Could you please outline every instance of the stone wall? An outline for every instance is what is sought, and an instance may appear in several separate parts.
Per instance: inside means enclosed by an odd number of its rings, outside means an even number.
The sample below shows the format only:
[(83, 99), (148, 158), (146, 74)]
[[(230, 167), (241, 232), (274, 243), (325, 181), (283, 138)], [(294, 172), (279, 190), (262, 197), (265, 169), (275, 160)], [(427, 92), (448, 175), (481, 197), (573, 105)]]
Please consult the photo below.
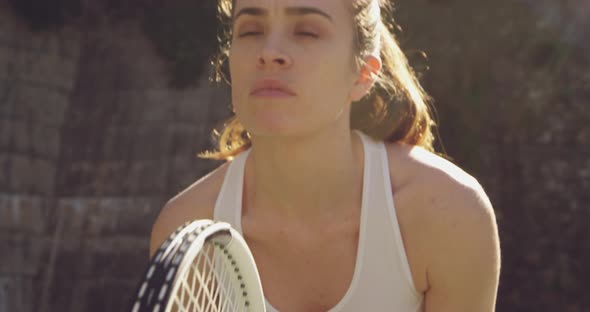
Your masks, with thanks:
[(0, 191), (0, 291), (0, 311), (36, 311), (37, 304), (31, 298), (40, 298), (42, 288), (49, 288), (43, 284), (45, 275), (42, 265), (48, 261), (52, 234), (51, 216), (55, 214), (55, 199), (56, 180), (61, 142), (61, 130), (71, 94), (75, 84), (80, 54), (80, 33), (70, 29), (64, 29), (58, 33), (42, 34), (29, 33), (26, 26), (12, 15), (2, 4), (0, 10)]
[(0, 13), (0, 312), (59, 311), (124, 311), (148, 258), (148, 240), (151, 224), (165, 201), (218, 164), (197, 159), (195, 154), (211, 147), (210, 132), (227, 114), (229, 104), (225, 90), (209, 87), (205, 72), (196, 86), (179, 90), (169, 86), (170, 78), (166, 66), (142, 31), (140, 20), (104, 21), (90, 27), (68, 26), (56, 30), (33, 32), (2, 3)]

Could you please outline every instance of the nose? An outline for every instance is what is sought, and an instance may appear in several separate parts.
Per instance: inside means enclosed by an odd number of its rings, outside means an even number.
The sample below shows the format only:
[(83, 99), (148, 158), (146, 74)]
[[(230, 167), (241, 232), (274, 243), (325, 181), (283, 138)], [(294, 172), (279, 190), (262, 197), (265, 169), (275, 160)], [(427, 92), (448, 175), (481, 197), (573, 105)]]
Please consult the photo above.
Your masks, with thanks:
[(272, 42), (268, 41), (261, 50), (260, 54), (258, 58), (257, 65), (259, 69), (267, 69), (274, 70), (283, 69), (287, 68), (291, 66), (293, 62), (291, 57), (283, 51), (277, 39), (276, 41)]

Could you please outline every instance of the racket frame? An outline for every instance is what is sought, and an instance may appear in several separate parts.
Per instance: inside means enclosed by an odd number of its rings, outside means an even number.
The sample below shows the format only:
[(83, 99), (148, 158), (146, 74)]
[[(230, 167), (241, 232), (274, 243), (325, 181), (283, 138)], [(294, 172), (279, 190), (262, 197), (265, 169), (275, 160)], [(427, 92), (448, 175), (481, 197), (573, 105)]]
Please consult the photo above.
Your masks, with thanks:
[[(156, 288), (157, 292), (155, 300), (147, 299), (148, 306), (138, 304), (140, 299), (135, 301), (131, 312), (142, 311), (156, 311), (169, 312), (173, 304), (168, 303), (172, 294), (176, 292), (181, 284), (177, 280), (180, 276), (184, 276), (191, 267), (192, 262), (197, 254), (202, 250), (205, 243), (211, 241), (212, 247), (218, 252), (223, 252), (230, 262), (235, 263), (237, 270), (231, 272), (237, 275), (231, 279), (237, 282), (232, 286), (247, 295), (248, 305), (243, 307), (243, 311), (266, 312), (265, 301), (259, 274), (252, 254), (241, 234), (231, 227), (230, 223), (222, 222), (215, 222), (206, 218), (185, 223), (176, 230), (160, 247), (151, 261), (145, 278), (140, 285), (138, 299), (143, 296), (142, 292), (146, 291), (145, 286), (141, 287), (142, 284), (146, 284), (155, 271), (162, 270), (166, 272), (159, 272), (160, 276), (165, 273), (166, 279), (163, 284)], [(241, 277), (240, 286), (237, 276)], [(172, 268), (174, 272), (170, 275)], [(226, 257), (223, 261), (228, 261)]]

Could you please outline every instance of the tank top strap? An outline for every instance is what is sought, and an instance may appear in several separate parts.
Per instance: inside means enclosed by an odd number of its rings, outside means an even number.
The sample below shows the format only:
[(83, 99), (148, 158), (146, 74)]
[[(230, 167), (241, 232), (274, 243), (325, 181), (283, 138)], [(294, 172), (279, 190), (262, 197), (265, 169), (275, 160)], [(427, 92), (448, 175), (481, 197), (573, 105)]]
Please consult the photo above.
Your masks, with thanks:
[(245, 163), (251, 150), (251, 148), (234, 157), (227, 169), (222, 186), (218, 195), (214, 209), (214, 219), (217, 221), (221, 221), (229, 223), (240, 232), (241, 232), (241, 222), (235, 224), (237, 218), (236, 214), (242, 204), (242, 199), (244, 176)]
[(377, 141), (366, 135), (361, 133), (361, 137), (365, 138), (366, 157), (370, 157), (367, 179), (365, 183), (369, 186), (367, 190), (367, 242), (365, 246), (366, 274), (362, 283), (364, 286), (385, 276), (376, 268), (384, 269), (384, 265), (377, 260), (383, 258), (387, 259), (387, 266), (395, 278), (389, 281), (383, 282), (399, 293), (400, 299), (407, 300), (406, 304), (410, 306), (419, 305), (424, 297), (416, 291), (403, 240), (391, 183), (389, 158), (385, 141)]

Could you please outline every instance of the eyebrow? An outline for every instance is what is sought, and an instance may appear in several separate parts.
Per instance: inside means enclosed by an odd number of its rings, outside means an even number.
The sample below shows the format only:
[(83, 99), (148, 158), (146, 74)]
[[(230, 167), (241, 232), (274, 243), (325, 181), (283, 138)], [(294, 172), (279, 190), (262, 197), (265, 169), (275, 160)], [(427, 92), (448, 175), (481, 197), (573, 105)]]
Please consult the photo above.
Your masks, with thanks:
[[(285, 10), (286, 15), (300, 15), (317, 14), (326, 18), (331, 22), (333, 22), (332, 17), (328, 14), (316, 8), (310, 7), (287, 7)], [(234, 17), (234, 21), (235, 20), (242, 15), (264, 16), (268, 16), (268, 10), (262, 8), (252, 7), (245, 7), (240, 10)]]

